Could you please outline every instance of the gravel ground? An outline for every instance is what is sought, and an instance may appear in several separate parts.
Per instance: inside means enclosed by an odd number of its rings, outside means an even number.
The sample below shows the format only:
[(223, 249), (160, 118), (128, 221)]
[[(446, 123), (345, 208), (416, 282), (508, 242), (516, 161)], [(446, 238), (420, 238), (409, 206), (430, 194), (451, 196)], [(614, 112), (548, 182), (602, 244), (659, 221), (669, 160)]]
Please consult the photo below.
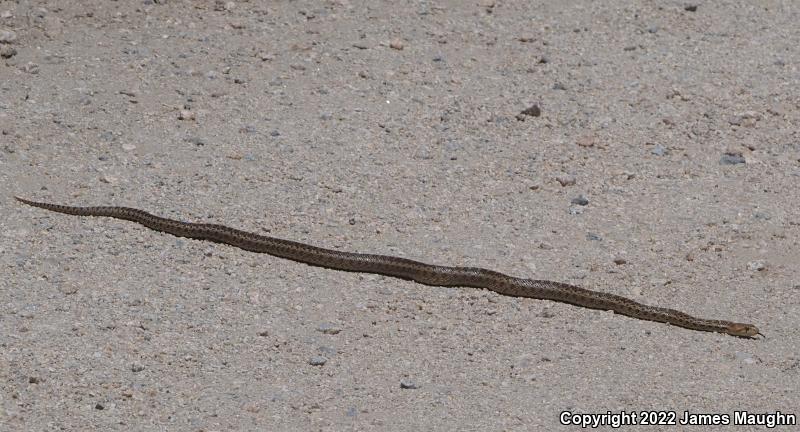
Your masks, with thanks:
[[(664, 412), (717, 414), (732, 424), (691, 430), (765, 430), (765, 425), (734, 426), (734, 412), (800, 414), (800, 210), (800, 95), (800, 3), (788, 1), (543, 2), (502, 0), (385, 2), (325, 1), (20, 1), (0, 2), (0, 421), (3, 430), (187, 430), (582, 430), (560, 422), (562, 412), (581, 414)], [(757, 340), (693, 331), (543, 300), (510, 298), (475, 289), (430, 287), (403, 280), (317, 268), (222, 245), (173, 237), (121, 220), (70, 217), (20, 205), (12, 195), (73, 205), (124, 205), (183, 220), (211, 222), (341, 250), (398, 255), (438, 264), (480, 266), (519, 276), (567, 282), (704, 317), (756, 323), (768, 337)], [(679, 425), (626, 427), (630, 430), (686, 430)]]

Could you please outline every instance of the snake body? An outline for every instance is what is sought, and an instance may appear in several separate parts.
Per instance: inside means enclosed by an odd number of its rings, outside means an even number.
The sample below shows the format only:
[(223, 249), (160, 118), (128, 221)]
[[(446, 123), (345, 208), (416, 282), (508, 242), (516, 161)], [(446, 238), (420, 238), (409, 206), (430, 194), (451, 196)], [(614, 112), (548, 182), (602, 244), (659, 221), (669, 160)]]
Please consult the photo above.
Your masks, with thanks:
[(458, 286), (490, 289), (502, 295), (552, 300), (594, 309), (611, 310), (616, 313), (639, 319), (666, 323), (698, 331), (717, 332), (741, 337), (750, 338), (760, 334), (758, 328), (751, 324), (697, 318), (676, 310), (645, 305), (621, 296), (589, 290), (560, 282), (517, 278), (487, 269), (471, 267), (456, 267), (433, 265), (399, 257), (338, 251), (252, 233), (221, 225), (183, 222), (156, 216), (139, 209), (107, 206), (91, 207), (79, 207), (37, 202), (15, 197), (19, 201), (32, 206), (70, 215), (108, 217), (136, 222), (148, 228), (177, 236), (223, 243), (249, 251), (267, 254), (316, 266), (339, 270), (380, 274), (415, 281), (426, 285), (452, 287)]

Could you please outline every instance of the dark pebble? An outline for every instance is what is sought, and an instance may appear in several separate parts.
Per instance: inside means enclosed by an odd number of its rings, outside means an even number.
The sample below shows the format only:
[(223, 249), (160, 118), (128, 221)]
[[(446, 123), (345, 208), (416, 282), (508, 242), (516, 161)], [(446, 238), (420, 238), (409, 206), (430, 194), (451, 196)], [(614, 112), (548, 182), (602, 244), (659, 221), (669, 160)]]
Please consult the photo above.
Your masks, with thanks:
[(18, 51), (14, 48), (9, 46), (0, 46), (0, 57), (5, 58), (10, 58), (16, 55)]
[(415, 389), (419, 388), (417, 384), (414, 382), (410, 380), (401, 380), (400, 385), (401, 389)]
[(571, 200), (571, 204), (582, 205), (580, 206), (585, 206), (589, 204), (589, 200), (582, 195), (577, 196), (579, 197), (574, 198)]
[(538, 104), (534, 104), (520, 112), (516, 117), (518, 121), (524, 121), (526, 116), (533, 117), (539, 117), (541, 114), (541, 110)]
[(753, 214), (753, 216), (755, 219), (766, 220), (770, 220), (771, 218), (772, 217), (768, 214), (760, 212), (757, 212)]
[(745, 164), (745, 159), (741, 154), (729, 153), (725, 153), (720, 160), (720, 164), (724, 165), (728, 165)]
[(309, 360), (309, 364), (313, 366), (320, 366), (324, 365), (327, 361), (327, 358), (326, 358), (322, 356), (314, 356)]

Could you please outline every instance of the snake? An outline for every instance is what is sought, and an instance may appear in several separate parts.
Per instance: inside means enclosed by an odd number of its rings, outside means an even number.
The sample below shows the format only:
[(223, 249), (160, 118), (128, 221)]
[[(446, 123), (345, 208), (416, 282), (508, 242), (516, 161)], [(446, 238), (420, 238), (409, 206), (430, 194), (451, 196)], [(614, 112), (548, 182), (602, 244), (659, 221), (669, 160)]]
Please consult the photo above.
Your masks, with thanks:
[(339, 251), (239, 230), (223, 225), (186, 222), (160, 217), (136, 208), (112, 206), (79, 207), (32, 201), (15, 196), (16, 200), (31, 206), (69, 215), (107, 217), (135, 222), (155, 231), (167, 233), (175, 236), (208, 241), (230, 245), (247, 251), (262, 253), (319, 267), (344, 271), (378, 274), (417, 282), (425, 285), (443, 287), (469, 287), (490, 290), (505, 296), (530, 298), (555, 301), (592, 309), (605, 310), (637, 319), (664, 323), (697, 331), (722, 333), (743, 338), (754, 338), (763, 333), (753, 324), (698, 318), (676, 310), (646, 305), (619, 295), (585, 289), (580, 287), (555, 281), (518, 278), (495, 271), (476, 267), (455, 267), (429, 264), (409, 259), (392, 256)]

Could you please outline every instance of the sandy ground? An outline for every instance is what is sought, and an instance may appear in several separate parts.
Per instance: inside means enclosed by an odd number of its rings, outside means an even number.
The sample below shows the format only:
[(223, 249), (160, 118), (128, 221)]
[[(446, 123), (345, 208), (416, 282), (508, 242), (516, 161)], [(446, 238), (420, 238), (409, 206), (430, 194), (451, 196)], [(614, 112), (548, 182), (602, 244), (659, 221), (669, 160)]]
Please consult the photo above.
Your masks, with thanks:
[[(735, 412), (800, 414), (800, 210), (800, 96), (800, 4), (791, 1), (661, 2), (415, 1), (411, 2), (305, 1), (23, 1), (0, 1), (0, 419), (2, 430), (322, 430), (582, 430), (559, 422), (563, 411), (580, 414), (659, 412), (720, 414), (732, 424), (691, 430), (765, 430), (764, 426), (734, 426)], [(342, 250), (391, 254), (439, 264), (481, 266), (519, 276), (563, 281), (704, 317), (755, 323), (768, 337), (756, 341), (688, 330), (543, 300), (510, 298), (477, 289), (431, 287), (396, 279), (321, 269), (226, 246), (160, 234), (128, 222), (60, 215), (20, 205), (12, 195), (75, 205), (125, 205), (184, 220), (211, 222)], [(629, 430), (686, 430), (679, 425), (625, 427)]]

